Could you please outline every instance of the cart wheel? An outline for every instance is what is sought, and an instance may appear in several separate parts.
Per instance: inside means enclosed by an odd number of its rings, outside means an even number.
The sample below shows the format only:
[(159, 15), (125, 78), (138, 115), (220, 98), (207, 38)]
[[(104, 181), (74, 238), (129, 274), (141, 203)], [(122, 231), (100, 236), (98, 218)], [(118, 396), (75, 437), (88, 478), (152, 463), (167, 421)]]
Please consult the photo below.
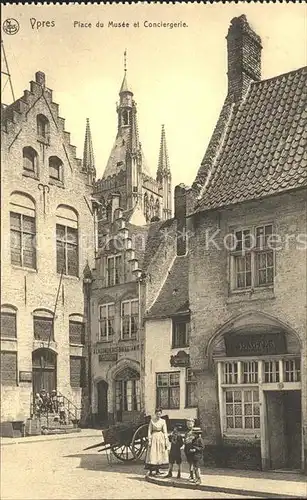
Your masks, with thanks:
[(147, 435), (148, 431), (148, 424), (143, 424), (145, 425), (140, 426), (135, 432), (132, 439), (131, 446), (132, 452), (134, 455), (135, 459), (141, 458), (145, 451), (146, 451), (148, 444), (148, 439)]
[(132, 447), (129, 443), (129, 445), (123, 444), (125, 445), (112, 445), (110, 449), (114, 456), (119, 460), (124, 462), (127, 461), (132, 461), (136, 459), (132, 450)]

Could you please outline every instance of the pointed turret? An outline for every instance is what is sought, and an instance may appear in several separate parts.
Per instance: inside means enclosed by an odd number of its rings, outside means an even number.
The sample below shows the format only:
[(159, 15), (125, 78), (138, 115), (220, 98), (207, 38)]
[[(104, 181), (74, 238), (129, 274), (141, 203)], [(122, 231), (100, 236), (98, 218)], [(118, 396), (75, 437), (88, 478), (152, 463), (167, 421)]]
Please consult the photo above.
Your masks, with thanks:
[(92, 141), (89, 119), (88, 117), (86, 120), (86, 126), (84, 146), (83, 161), (83, 170), (87, 172), (89, 176), (89, 180), (92, 182), (96, 175), (95, 163), (94, 156)]
[(162, 126), (161, 137), (160, 146), (159, 157), (158, 162), (157, 175), (156, 177), (158, 182), (162, 182), (163, 177), (167, 176), (171, 176), (167, 146), (166, 141), (165, 128), (163, 124)]
[(160, 186), (159, 188), (161, 193), (163, 197), (163, 208), (162, 212), (164, 221), (171, 217), (171, 173), (168, 154), (166, 140), (165, 128), (163, 124), (162, 126), (160, 148), (158, 161), (158, 165), (156, 179)]

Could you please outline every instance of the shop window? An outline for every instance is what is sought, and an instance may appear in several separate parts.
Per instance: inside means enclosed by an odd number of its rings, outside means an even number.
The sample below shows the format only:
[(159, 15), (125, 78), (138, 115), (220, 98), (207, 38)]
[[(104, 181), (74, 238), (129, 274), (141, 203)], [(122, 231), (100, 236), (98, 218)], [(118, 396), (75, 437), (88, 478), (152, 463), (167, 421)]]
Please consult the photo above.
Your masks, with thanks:
[(34, 339), (47, 342), (54, 341), (54, 319), (53, 314), (47, 311), (43, 310), (36, 310), (33, 314), (33, 321)]
[(17, 337), (16, 314), (16, 310), (12, 307), (8, 307), (3, 306), (2, 308), (1, 306), (1, 338), (15, 338)]
[(265, 383), (279, 383), (280, 379), (279, 368), (279, 361), (277, 360), (278, 361), (272, 360), (274, 361), (265, 361), (264, 366)]
[(63, 182), (63, 164), (61, 160), (57, 157), (52, 155), (49, 159), (49, 177), (50, 181), (54, 181)]
[(57, 273), (73, 276), (78, 276), (79, 268), (78, 227), (78, 217), (74, 209), (60, 205), (57, 210), (56, 215), (56, 244), (57, 266)]
[(113, 339), (114, 333), (114, 327), (115, 307), (114, 303), (105, 304), (100, 306), (99, 319), (99, 326), (100, 336), (99, 341), (109, 341)]
[(76, 388), (85, 387), (86, 383), (86, 372), (85, 359), (84, 357), (70, 356), (70, 384), (72, 388)]
[(184, 347), (188, 347), (189, 345), (190, 324), (189, 319), (174, 319), (173, 322), (173, 330), (172, 347), (175, 348)]
[(190, 408), (191, 407), (196, 407), (198, 406), (197, 401), (197, 396), (196, 391), (197, 387), (196, 378), (191, 369), (187, 367), (186, 372), (186, 407)]
[(231, 253), (231, 263), (232, 287), (234, 290), (243, 289), (273, 285), (274, 277), (274, 263), (273, 234), (273, 228), (272, 224), (266, 225), (234, 231), (234, 247)]
[(156, 373), (156, 396), (157, 407), (164, 409), (180, 409), (180, 371), (176, 372), (172, 372)]
[(17, 385), (17, 352), (9, 351), (1, 351), (1, 384), (10, 386)]
[(246, 361), (248, 362), (243, 362), (243, 383), (258, 383), (258, 362), (256, 361)]
[(70, 319), (69, 324), (69, 340), (70, 344), (74, 344), (83, 345), (85, 344), (85, 326), (83, 322), (75, 321)]
[(48, 142), (49, 142), (50, 127), (49, 121), (45, 115), (39, 114), (37, 117), (37, 131), (38, 139), (43, 139)]
[(115, 384), (116, 412), (129, 411), (140, 411), (140, 379), (129, 379), (127, 380), (116, 380)]
[(23, 168), (26, 173), (35, 175), (37, 174), (38, 166), (38, 156), (36, 151), (31, 147), (24, 147), (23, 150)]
[(107, 280), (108, 286), (113, 286), (118, 284), (122, 282), (122, 256), (120, 255), (114, 255), (116, 256), (111, 256), (107, 258)]
[(288, 360), (284, 360), (284, 381), (287, 382), (300, 382), (300, 359), (292, 359)]
[(226, 390), (224, 394), (225, 398), (224, 400), (225, 406), (226, 431), (236, 429), (247, 429), (251, 430), (260, 428), (260, 412), (259, 393), (258, 389), (237, 389), (233, 390)]
[(130, 300), (124, 301), (121, 304), (121, 336), (122, 340), (136, 339), (137, 335), (139, 320), (139, 303), (138, 299), (134, 299)]
[(236, 362), (226, 362), (224, 365), (224, 384), (234, 384), (238, 383), (238, 363)]
[(29, 196), (19, 193), (12, 193), (10, 201), (10, 226), (11, 248), (11, 263), (18, 266), (35, 269), (36, 267), (36, 238), (35, 215), (35, 204)]

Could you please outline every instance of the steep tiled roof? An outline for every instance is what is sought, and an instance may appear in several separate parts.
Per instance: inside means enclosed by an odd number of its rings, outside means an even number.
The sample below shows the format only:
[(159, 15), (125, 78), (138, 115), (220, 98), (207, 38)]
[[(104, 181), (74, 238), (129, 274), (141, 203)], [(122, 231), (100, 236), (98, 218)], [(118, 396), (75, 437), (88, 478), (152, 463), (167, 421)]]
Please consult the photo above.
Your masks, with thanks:
[(217, 126), (221, 129), (218, 139), (219, 144), (214, 149), (214, 157), (210, 157), (210, 164), (204, 160), (193, 187), (200, 187), (199, 199), (194, 210), (199, 211), (216, 208), (249, 200), (258, 199), (285, 191), (307, 186), (307, 66), (295, 71), (270, 79), (252, 83), (245, 98), (237, 104), (230, 106), (227, 98), (223, 109), (228, 112), (222, 113)]
[(161, 318), (165, 317), (169, 317), (189, 311), (188, 282), (188, 256), (176, 257), (176, 258), (157, 299), (145, 317), (152, 318), (157, 317)]
[(169, 219), (165, 221), (152, 222), (148, 226), (148, 231), (146, 244), (143, 265), (143, 269), (146, 270), (150, 264), (160, 245), (165, 235), (166, 230), (168, 235), (171, 232), (176, 230), (176, 221), (173, 219)]

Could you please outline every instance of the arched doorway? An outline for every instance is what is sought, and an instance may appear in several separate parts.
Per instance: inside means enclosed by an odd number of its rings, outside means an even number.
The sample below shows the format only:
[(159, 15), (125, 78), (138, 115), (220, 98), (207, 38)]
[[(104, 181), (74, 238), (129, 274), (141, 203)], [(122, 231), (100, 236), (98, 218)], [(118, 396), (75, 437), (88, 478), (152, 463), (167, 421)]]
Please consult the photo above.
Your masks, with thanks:
[(50, 393), (54, 389), (56, 389), (56, 382), (57, 378), (56, 369), (56, 353), (49, 349), (43, 348), (35, 350), (32, 354), (33, 383), (33, 394), (39, 393), (43, 389)]
[(97, 391), (98, 413), (98, 423), (101, 424), (106, 423), (108, 420), (108, 385), (106, 381), (102, 380), (97, 383)]
[(115, 415), (116, 421), (121, 422), (136, 420), (140, 413), (140, 374), (132, 368), (126, 367), (115, 375), (115, 405), (116, 411)]

